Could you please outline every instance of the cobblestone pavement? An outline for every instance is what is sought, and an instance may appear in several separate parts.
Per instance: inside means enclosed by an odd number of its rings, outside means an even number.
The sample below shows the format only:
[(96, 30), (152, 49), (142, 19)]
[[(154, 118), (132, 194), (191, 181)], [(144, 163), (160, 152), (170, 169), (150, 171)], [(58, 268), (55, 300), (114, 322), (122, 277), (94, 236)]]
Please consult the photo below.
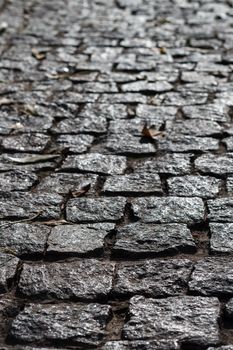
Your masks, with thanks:
[(1, 111), (0, 132), (1, 153), (0, 162), (0, 350), (92, 349), (107, 350), (233, 350), (233, 60), (233, 0), (0, 0), (0, 107)]

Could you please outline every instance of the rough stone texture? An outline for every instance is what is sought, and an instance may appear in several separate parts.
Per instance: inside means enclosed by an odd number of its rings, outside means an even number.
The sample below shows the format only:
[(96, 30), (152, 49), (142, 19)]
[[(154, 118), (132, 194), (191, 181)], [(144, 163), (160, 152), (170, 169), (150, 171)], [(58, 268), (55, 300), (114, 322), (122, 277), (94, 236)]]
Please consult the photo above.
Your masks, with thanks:
[(136, 194), (140, 193), (147, 194), (161, 193), (162, 191), (160, 178), (158, 174), (143, 173), (141, 174), (132, 174), (121, 176), (112, 176), (107, 179), (104, 185), (103, 190), (104, 193), (109, 193), (130, 194)]
[(219, 192), (221, 181), (215, 178), (207, 176), (188, 176), (175, 177), (167, 179), (169, 193), (170, 195), (192, 197), (197, 196), (203, 198), (212, 198), (217, 196)]
[(90, 135), (71, 135), (63, 134), (59, 136), (58, 136), (56, 141), (58, 145), (58, 147), (62, 150), (68, 150), (73, 153), (77, 154), (86, 152), (91, 146), (94, 140), (94, 137)]
[[(218, 300), (215, 298), (191, 297), (193, 296), (176, 297), (158, 300), (154, 299), (147, 299), (142, 296), (134, 296), (130, 302), (130, 319), (125, 325), (123, 331), (124, 338), (129, 339), (145, 339), (156, 338), (161, 340), (166, 339), (171, 337), (176, 339), (183, 343), (194, 344), (201, 346), (205, 346), (208, 344), (218, 344), (219, 340), (218, 327), (218, 321), (220, 309)], [(183, 326), (185, 322), (185, 329)]]
[(100, 224), (89, 224), (71, 225), (57, 226), (52, 229), (47, 243), (48, 245), (47, 252), (56, 254), (60, 253), (75, 254), (83, 255), (84, 254), (98, 254), (102, 253), (104, 248), (105, 238), (112, 229), (113, 231), (115, 225), (110, 223), (102, 223)]
[(62, 167), (62, 171), (68, 170), (72, 170), (97, 173), (109, 175), (110, 174), (122, 174), (126, 168), (126, 158), (124, 157), (109, 155), (105, 155), (94, 153), (90, 154), (75, 156), (68, 156)]
[(95, 304), (83, 305), (66, 304), (54, 305), (47, 305), (33, 304), (26, 307), (14, 320), (11, 326), (9, 333), (16, 341), (23, 341), (29, 343), (36, 341), (42, 341), (54, 344), (58, 342), (70, 342), (74, 344), (80, 344), (84, 346), (89, 345), (98, 345), (105, 333), (106, 323), (110, 315), (110, 307), (106, 305)]
[(97, 179), (97, 175), (87, 174), (78, 174), (60, 173), (56, 173), (44, 178), (37, 187), (37, 192), (48, 192), (62, 194), (62, 195), (67, 194), (70, 192), (78, 192), (84, 188), (90, 185), (89, 193), (93, 192), (96, 185)]
[(143, 349), (148, 350), (178, 350), (181, 348), (176, 340), (139, 340), (137, 341), (110, 341), (106, 343), (102, 348), (101, 346), (101, 350), (129, 350), (127, 349), (135, 350), (139, 350)]
[(233, 252), (233, 224), (231, 223), (210, 223), (211, 238), (210, 241), (210, 248), (213, 253), (223, 253), (232, 254)]
[(44, 252), (46, 243), (47, 237), (50, 232), (50, 228), (44, 225), (33, 225), (25, 223), (3, 223), (2, 226), (0, 224), (0, 249), (8, 249), (18, 256), (30, 254), (36, 255), (37, 254), (41, 254)]
[(35, 296), (39, 296), (45, 298), (50, 297), (55, 297), (59, 299), (69, 299), (76, 298), (84, 300), (89, 300), (106, 297), (110, 292), (112, 285), (112, 277), (114, 269), (114, 264), (99, 261), (90, 259), (85, 261), (79, 261), (71, 263), (52, 263), (48, 265), (35, 265), (33, 266), (24, 264), (19, 283), (19, 291), (25, 295), (32, 297)]
[(142, 198), (136, 199), (132, 201), (132, 206), (134, 213), (137, 217), (141, 218), (143, 222), (150, 223), (186, 223), (188, 224), (197, 223), (203, 220), (204, 216), (204, 208), (203, 203), (201, 199), (196, 197), (191, 198), (179, 197), (171, 197), (167, 198), (161, 197), (152, 197), (148, 198)]
[(113, 292), (120, 296), (125, 295), (127, 296), (132, 295), (141, 294), (154, 297), (163, 297), (171, 295), (178, 295), (185, 291), (192, 268), (192, 263), (188, 260), (178, 260), (168, 261), (164, 260), (156, 261), (153, 260), (126, 266), (122, 264), (117, 268), (115, 284), (113, 290)]
[(37, 180), (37, 178), (36, 174), (27, 171), (19, 170), (13, 170), (15, 171), (3, 172), (5, 173), (0, 173), (0, 192), (1, 192), (22, 191), (30, 189)]
[(220, 199), (211, 200), (207, 201), (207, 203), (209, 210), (208, 218), (212, 221), (219, 222), (232, 222), (233, 210), (233, 199), (229, 198), (218, 198)]
[(225, 312), (228, 318), (232, 319), (233, 317), (233, 299), (230, 299), (226, 305), (225, 308)]
[(175, 153), (173, 154), (167, 154), (163, 156), (159, 156), (155, 158), (146, 160), (139, 162), (135, 165), (135, 171), (140, 173), (147, 172), (152, 173), (156, 172), (163, 174), (169, 174), (176, 175), (189, 173), (191, 170), (190, 155), (188, 154), (183, 154)]
[(116, 241), (112, 251), (117, 255), (122, 254), (127, 256), (130, 255), (138, 255), (143, 254), (147, 255), (152, 254), (160, 254), (180, 251), (184, 252), (191, 251), (195, 251), (195, 244), (192, 236), (186, 225), (178, 224), (162, 224), (164, 225), (134, 223), (121, 228), (119, 228), (117, 234)]
[(189, 283), (189, 288), (191, 292), (193, 292), (204, 295), (233, 295), (233, 264), (231, 259), (227, 258), (215, 258), (207, 258), (195, 264), (194, 270), (191, 276), (191, 279)]
[(0, 255), (0, 268), (1, 266), (0, 275), (0, 292), (3, 293), (8, 291), (8, 283), (14, 278), (19, 261), (19, 259), (12, 255), (6, 254), (5, 254), (1, 252)]
[(25, 134), (14, 136), (10, 136), (3, 139), (2, 143), (2, 147), (7, 150), (17, 151), (30, 152), (39, 152), (44, 150), (48, 144), (50, 140), (50, 137), (46, 135), (37, 133), (38, 134)]
[(40, 194), (13, 192), (11, 193), (5, 193), (1, 196), (0, 205), (0, 218), (8, 218), (12, 217), (23, 218), (30, 218), (36, 216), (46, 219), (59, 219), (60, 215), (60, 207), (63, 201), (62, 197), (56, 194)]
[(229, 153), (224, 154), (216, 156), (217, 155), (209, 154), (203, 155), (199, 157), (195, 160), (195, 165), (197, 169), (203, 173), (212, 174), (222, 175), (227, 174), (232, 174), (233, 172), (233, 154)]
[(92, 222), (111, 221), (115, 221), (120, 219), (123, 215), (124, 209), (127, 200), (122, 197), (116, 197), (112, 200), (111, 198), (105, 198), (78, 198), (69, 200), (66, 207), (66, 212), (67, 220), (73, 222)]

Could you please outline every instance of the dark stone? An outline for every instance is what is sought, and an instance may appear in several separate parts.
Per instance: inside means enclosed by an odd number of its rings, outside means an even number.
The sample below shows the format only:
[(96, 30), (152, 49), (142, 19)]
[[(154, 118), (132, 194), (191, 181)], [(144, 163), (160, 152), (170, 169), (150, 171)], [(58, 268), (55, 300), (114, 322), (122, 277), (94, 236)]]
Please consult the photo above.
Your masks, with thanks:
[(4, 293), (8, 291), (8, 287), (10, 282), (11, 282), (14, 277), (16, 273), (16, 269), (17, 269), (19, 263), (19, 259), (12, 255), (4, 254), (5, 253), (0, 253), (0, 267), (1, 265), (0, 274), (0, 293)]

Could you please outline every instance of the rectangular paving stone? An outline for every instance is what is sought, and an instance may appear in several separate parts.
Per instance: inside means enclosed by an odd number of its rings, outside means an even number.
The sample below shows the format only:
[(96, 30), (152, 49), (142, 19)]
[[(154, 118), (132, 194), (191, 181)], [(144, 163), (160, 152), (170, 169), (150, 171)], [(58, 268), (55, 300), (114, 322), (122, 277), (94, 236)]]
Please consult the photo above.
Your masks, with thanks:
[(12, 322), (9, 332), (9, 336), (13, 338), (17, 342), (26, 342), (24, 343), (41, 342), (48, 343), (52, 345), (56, 345), (60, 342), (85, 346), (96, 346), (100, 344), (105, 334), (106, 323), (109, 318), (111, 313), (111, 309), (109, 305), (93, 304), (84, 305), (70, 304), (45, 305), (41, 304), (32, 304), (25, 307)]
[(209, 154), (205, 154), (199, 157), (195, 160), (195, 168), (203, 173), (212, 174), (222, 175), (227, 174), (233, 174), (233, 153), (227, 153), (225, 154), (219, 155)]
[(205, 176), (201, 176), (187, 175), (185, 176), (179, 176), (170, 178), (167, 180), (168, 186), (169, 195), (191, 197), (195, 196), (203, 198), (213, 198), (217, 196), (220, 190), (221, 180), (217, 179), (213, 177)]
[(187, 135), (204, 137), (205, 136), (213, 136), (220, 135), (223, 131), (223, 127), (218, 124), (217, 122), (208, 120), (196, 119), (187, 119), (183, 120), (169, 121), (166, 124), (166, 130), (169, 135)]
[(159, 151), (183, 152), (205, 151), (214, 151), (218, 150), (219, 146), (219, 142), (218, 139), (216, 139), (209, 137), (199, 137), (187, 135), (169, 135), (168, 133), (167, 137), (162, 138), (157, 140), (157, 146)]
[(201, 222), (204, 218), (204, 207), (203, 203), (201, 199), (197, 197), (188, 198), (182, 197), (151, 197), (149, 198), (139, 198), (132, 200), (132, 207), (135, 215), (143, 220), (141, 222), (150, 223), (183, 223), (190, 224), (197, 223)]
[(1, 252), (0, 255), (0, 293), (4, 293), (8, 291), (9, 282), (13, 279), (16, 273), (17, 268), (19, 263), (19, 259), (13, 255), (7, 254)]
[(98, 176), (93, 174), (83, 174), (63, 173), (54, 173), (42, 179), (37, 187), (37, 190), (39, 193), (44, 191), (45, 192), (57, 193), (62, 195), (67, 194), (71, 192), (78, 192), (85, 187), (90, 185), (90, 190), (89, 188), (88, 193), (92, 193), (95, 191), (95, 187), (97, 182)]
[(233, 176), (229, 176), (228, 178), (227, 176), (226, 186), (227, 184), (227, 190), (230, 194), (231, 193), (233, 192)]
[(120, 156), (111, 155), (107, 155), (96, 153), (92, 153), (88, 154), (75, 156), (68, 156), (64, 162), (61, 168), (64, 171), (68, 171), (72, 170), (79, 171), (88, 172), (107, 175), (114, 174), (123, 174), (127, 166), (126, 163), (126, 157)]
[(233, 199), (231, 198), (218, 198), (216, 199), (207, 201), (207, 205), (209, 210), (208, 218), (212, 221), (217, 222), (232, 222), (233, 212)]
[(177, 108), (176, 107), (164, 106), (158, 106), (139, 104), (138, 105), (136, 109), (136, 113), (137, 117), (141, 118), (141, 119), (146, 121), (146, 120), (150, 119), (152, 123), (157, 124), (155, 125), (163, 123), (168, 120), (174, 120), (177, 112)]
[(137, 174), (131, 173), (133, 174), (119, 175), (114, 175), (108, 178), (104, 184), (102, 192), (113, 194), (111, 193), (123, 194), (127, 195), (128, 194), (139, 194), (137, 193), (149, 194), (162, 193), (162, 190), (160, 178), (158, 174), (146, 173)]
[(35, 173), (27, 171), (28, 170), (20, 170), (16, 169), (14, 170), (1, 173), (0, 174), (0, 192), (1, 192), (22, 191), (30, 189), (34, 184), (37, 180), (37, 176)]
[(115, 281), (113, 289), (113, 293), (119, 296), (127, 296), (139, 294), (156, 297), (165, 297), (165, 296), (182, 294), (187, 287), (190, 274), (192, 270), (192, 263), (188, 260), (178, 260), (171, 260), (173, 261), (161, 260), (156, 261), (152, 260), (135, 263), (131, 265), (126, 265), (122, 263), (117, 267)]
[(20, 292), (28, 297), (55, 298), (64, 300), (76, 298), (83, 300), (90, 300), (107, 297), (112, 287), (112, 281), (114, 269), (114, 263), (100, 261), (92, 259), (88, 259), (86, 260), (76, 261), (69, 263), (64, 262), (60, 263), (39, 264), (35, 265), (24, 264), (22, 270), (18, 287)]
[(115, 225), (110, 223), (102, 223), (100, 224), (91, 224), (69, 225), (65, 225), (57, 226), (52, 229), (47, 242), (48, 246), (47, 251), (48, 253), (57, 254), (61, 253), (66, 254), (80, 255), (89, 254), (99, 254), (103, 252), (104, 245), (105, 241), (105, 237), (109, 234), (110, 231), (114, 229)]
[(138, 137), (134, 136), (129, 133), (125, 133), (124, 136), (116, 134), (110, 134), (107, 139), (107, 141), (105, 145), (105, 149), (109, 152), (116, 154), (123, 155), (148, 155), (155, 154), (156, 152), (156, 145), (148, 140), (144, 139), (141, 138), (143, 137)]
[(180, 346), (176, 340), (169, 339), (167, 340), (163, 339), (163, 340), (147, 340), (125, 341), (107, 341), (103, 347), (101, 347), (101, 350), (130, 350), (128, 349), (135, 350), (139, 350), (143, 349), (148, 350), (180, 350)]
[(14, 255), (20, 256), (30, 254), (36, 255), (37, 254), (43, 254), (46, 244), (47, 238), (50, 232), (50, 228), (45, 225), (36, 225), (24, 223), (19, 223), (7, 222), (9, 223), (3, 222), (5, 223), (0, 224), (0, 249), (8, 249), (16, 254)]
[(35, 134), (24, 134), (9, 136), (4, 138), (1, 143), (3, 148), (6, 150), (14, 151), (31, 152), (42, 152), (50, 142), (50, 137), (44, 134), (37, 133)]
[[(106, 118), (97, 116), (91, 116), (91, 114), (88, 118), (82, 117), (72, 118), (61, 120), (59, 123), (50, 130), (55, 134), (75, 134), (86, 133), (84, 132), (90, 133), (101, 134), (107, 131), (107, 123)], [(77, 101), (77, 103), (81, 102), (81, 101)]]
[(152, 224), (134, 223), (125, 226), (117, 230), (116, 241), (113, 247), (113, 251), (118, 257), (120, 253), (125, 256), (153, 255), (159, 254), (183, 252), (192, 252), (196, 250), (195, 243), (191, 233), (185, 224)]
[(186, 154), (175, 153), (171, 154), (165, 154), (161, 156), (157, 156), (153, 158), (151, 158), (135, 163), (134, 167), (135, 171), (141, 173), (145, 172), (154, 173), (164, 174), (179, 175), (189, 173), (191, 170), (191, 164), (190, 160), (191, 154)]
[(60, 195), (54, 194), (44, 194), (16, 192), (10, 193), (5, 193), (1, 195), (0, 204), (0, 218), (9, 218), (13, 217), (20, 218), (29, 218), (33, 217), (37, 215), (41, 219), (59, 219), (60, 217), (61, 209), (60, 209), (63, 199)]
[(87, 151), (91, 147), (94, 140), (94, 137), (91, 135), (81, 134), (77, 135), (63, 134), (57, 137), (56, 142), (57, 145), (60, 150), (69, 150), (69, 152), (76, 154), (83, 153)]
[(72, 199), (67, 202), (66, 211), (66, 216), (68, 221), (75, 222), (92, 222), (111, 221), (115, 221), (120, 219), (123, 215), (124, 210), (126, 202), (126, 199), (122, 197), (106, 198), (102, 197), (98, 198), (84, 198), (80, 198)]
[(189, 283), (189, 289), (192, 293), (196, 293), (207, 296), (211, 295), (220, 296), (229, 296), (233, 295), (233, 264), (232, 260), (226, 257), (216, 257), (212, 258), (207, 258), (200, 261), (195, 264)]
[(233, 223), (209, 223), (211, 235), (210, 242), (210, 248), (213, 253), (223, 253), (232, 254), (233, 252)]
[(219, 329), (218, 322), (220, 311), (220, 305), (217, 298), (208, 298), (188, 296), (171, 297), (164, 299), (147, 299), (142, 296), (136, 296), (130, 299), (130, 308), (129, 312), (130, 318), (123, 328), (123, 337), (128, 340), (145, 339), (156, 339), (161, 340), (170, 338), (178, 340), (181, 344), (185, 344), (201, 346), (216, 345), (219, 343)]

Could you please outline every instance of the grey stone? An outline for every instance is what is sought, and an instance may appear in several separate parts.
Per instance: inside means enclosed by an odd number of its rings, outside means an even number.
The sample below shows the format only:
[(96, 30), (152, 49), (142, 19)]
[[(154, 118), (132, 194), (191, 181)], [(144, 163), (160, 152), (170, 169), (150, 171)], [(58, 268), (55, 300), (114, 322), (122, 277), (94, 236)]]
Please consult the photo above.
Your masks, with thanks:
[(52, 228), (47, 244), (48, 244), (47, 253), (58, 253), (81, 254), (98, 254), (103, 252), (105, 238), (111, 230), (113, 230), (115, 225), (110, 223), (103, 223), (99, 224), (88, 224), (56, 226), (57, 227)]
[(197, 197), (188, 198), (182, 197), (151, 197), (149, 198), (140, 198), (132, 200), (132, 205), (134, 213), (137, 217), (141, 218), (143, 222), (150, 223), (182, 223), (191, 224), (201, 222), (204, 218), (204, 208), (203, 203), (201, 199)]
[(158, 139), (157, 142), (158, 151), (184, 152), (187, 152), (200, 151), (204, 152), (209, 151), (217, 151), (219, 147), (219, 143), (218, 139), (216, 139), (209, 137), (199, 137), (187, 135), (169, 135), (169, 134), (163, 138)]
[(222, 122), (229, 122), (230, 118), (228, 114), (228, 109), (224, 104), (220, 104), (214, 103), (216, 104), (207, 104), (199, 106), (198, 105), (188, 106), (184, 106), (182, 109), (186, 117), (191, 118), (205, 120), (210, 120)]
[(215, 178), (207, 176), (200, 176), (188, 175), (184, 176), (180, 176), (167, 179), (169, 195), (190, 197), (195, 196), (205, 198), (212, 198), (217, 196), (219, 192), (221, 181)]
[(115, 244), (113, 248), (113, 253), (119, 254), (132, 255), (138, 255), (143, 254), (147, 255), (154, 254), (159, 254), (171, 252), (185, 251), (195, 251), (195, 244), (192, 236), (186, 225), (178, 224), (162, 224), (158, 225), (137, 223), (133, 223), (118, 229)]
[(123, 215), (124, 210), (126, 202), (126, 199), (122, 197), (106, 198), (101, 197), (99, 198), (78, 198), (69, 200), (66, 207), (66, 212), (67, 220), (73, 222), (92, 222), (111, 221), (115, 221), (120, 219)]
[(137, 174), (132, 173), (127, 175), (114, 175), (108, 178), (104, 184), (103, 192), (108, 193), (131, 194), (143, 193), (145, 194), (162, 193), (161, 182), (158, 174), (146, 173)]
[(232, 319), (233, 317), (233, 299), (231, 298), (228, 302), (225, 307), (225, 313), (228, 318)]
[(190, 91), (187, 91), (179, 93), (177, 92), (169, 92), (165, 94), (164, 95), (164, 104), (170, 106), (181, 106), (197, 104), (197, 105), (206, 103), (207, 101), (207, 96), (209, 96), (205, 93), (194, 93)]
[(173, 86), (169, 83), (165, 81), (160, 81), (153, 83), (152, 83), (145, 81), (137, 81), (139, 82), (135, 82), (127, 83), (122, 85), (121, 88), (123, 92), (129, 92), (148, 91), (154, 92), (156, 93), (168, 91), (172, 90)]
[(105, 147), (107, 151), (113, 153), (123, 155), (143, 155), (141, 154), (148, 155), (154, 154), (156, 153), (156, 149), (155, 144), (154, 144), (148, 140), (141, 138), (143, 137), (138, 137), (134, 136), (129, 133), (125, 133), (123, 136), (120, 134), (110, 134), (107, 139), (107, 141)]
[(146, 121), (149, 119), (154, 124), (161, 124), (166, 121), (169, 120), (174, 120), (177, 112), (177, 108), (176, 107), (164, 106), (157, 106), (149, 105), (139, 104), (136, 109), (136, 116)]
[(231, 153), (225, 153), (227, 154), (219, 155), (209, 154), (205, 154), (199, 157), (195, 160), (195, 165), (197, 169), (203, 173), (212, 174), (222, 175), (227, 174), (232, 174), (233, 172), (233, 154)]
[[(86, 103), (84, 107), (80, 112), (80, 116), (88, 118), (93, 118), (97, 115), (100, 117), (106, 118), (108, 120), (113, 120), (117, 119), (118, 120), (122, 118), (126, 118), (127, 116), (127, 106), (123, 104), (118, 104), (114, 105), (110, 103), (109, 104), (105, 104), (101, 103), (102, 104), (96, 103)], [(127, 78), (128, 80), (128, 75)]]
[(231, 198), (218, 198), (216, 199), (207, 201), (207, 205), (209, 209), (209, 212), (208, 217), (211, 221), (218, 222), (232, 222), (233, 210), (233, 199)]
[(7, 150), (19, 151), (28, 152), (40, 152), (44, 150), (49, 143), (50, 139), (50, 137), (44, 134), (41, 134), (38, 133), (34, 134), (26, 134), (14, 135), (6, 137), (2, 140), (2, 147)]
[(68, 342), (85, 346), (99, 345), (104, 335), (107, 321), (110, 316), (111, 309), (110, 306), (98, 304), (79, 305), (75, 304), (44, 305), (40, 304), (32, 304), (25, 307), (13, 321), (8, 334), (18, 342), (22, 342), (31, 343), (37, 341), (44, 342), (48, 342), (55, 345), (58, 342)]
[(19, 259), (12, 255), (1, 253), (0, 254), (0, 268), (1, 266), (0, 273), (0, 293), (4, 293), (8, 291), (8, 287), (9, 283), (14, 277), (16, 273), (16, 269), (17, 269), (19, 263)]
[(15, 255), (20, 256), (26, 254), (32, 254), (34, 255), (39, 254), (43, 254), (46, 245), (46, 241), (48, 236), (50, 232), (50, 227), (43, 225), (35, 225), (24, 223), (4, 223), (0, 227), (0, 249), (8, 249), (12, 251)]
[(55, 173), (42, 179), (37, 188), (37, 192), (44, 192), (42, 191), (61, 194), (67, 194), (70, 192), (77, 192), (81, 190), (86, 186), (90, 185), (90, 190), (89, 188), (88, 193), (93, 193), (97, 182), (98, 176), (93, 174), (79, 174), (59, 173)]
[(202, 136), (200, 137), (206, 136), (221, 135), (223, 129), (216, 121), (199, 119), (190, 119), (188, 120), (168, 121), (166, 124), (166, 132), (170, 135), (181, 135)]
[(63, 201), (63, 199), (60, 195), (54, 194), (43, 194), (16, 192), (6, 193), (2, 194), (0, 202), (0, 218), (9, 218), (13, 217), (22, 218), (31, 218), (35, 216), (45, 219), (59, 219), (61, 210), (60, 208)]
[(101, 347), (101, 350), (142, 350), (140, 349), (147, 350), (178, 350), (181, 348), (176, 340), (167, 339), (169, 340), (161, 339), (163, 340), (147, 340), (125, 341), (107, 341), (103, 347)]
[(206, 350), (233, 350), (233, 345), (223, 345), (225, 346), (216, 347), (218, 348), (214, 347), (215, 348), (211, 347), (210, 347)]
[(75, 156), (68, 156), (62, 166), (62, 170), (76, 170), (80, 171), (96, 173), (108, 175), (113, 174), (122, 174), (126, 168), (126, 157), (123, 157), (111, 155), (107, 155), (96, 153), (92, 153), (88, 154)]
[(51, 129), (53, 133), (58, 134), (77, 134), (85, 132), (94, 133), (99, 134), (97, 133), (102, 133), (106, 132), (107, 128), (107, 122), (105, 118), (104, 117), (94, 116), (90, 115), (88, 118), (84, 118), (80, 117), (69, 119), (61, 120), (56, 126)]
[(126, 296), (140, 294), (155, 297), (165, 297), (165, 296), (182, 294), (187, 287), (189, 278), (192, 268), (192, 263), (188, 260), (174, 260), (170, 261), (164, 260), (155, 261), (151, 260), (152, 261), (141, 262), (131, 265), (120, 264), (117, 269), (113, 291), (118, 296)]
[(15, 169), (17, 170), (7, 171), (9, 172), (0, 173), (0, 192), (1, 192), (22, 191), (30, 189), (37, 180), (37, 175), (31, 172), (24, 170), (19, 170)]
[(191, 155), (189, 154), (183, 154), (175, 153), (173, 154), (166, 154), (161, 156), (157, 156), (137, 163), (135, 166), (135, 171), (141, 173), (145, 172), (154, 173), (169, 174), (176, 175), (185, 174), (191, 172), (191, 164), (190, 159)]
[(94, 140), (94, 137), (90, 135), (86, 135), (82, 134), (78, 135), (70, 135), (64, 134), (57, 137), (56, 142), (61, 150), (68, 149), (70, 152), (80, 154), (78, 153), (83, 153), (87, 151), (91, 146)]
[(227, 179), (226, 183), (227, 187), (227, 191), (230, 193), (232, 193), (233, 191), (233, 176), (229, 176)]
[(142, 296), (134, 296), (130, 302), (130, 318), (123, 328), (123, 337), (130, 340), (143, 339), (167, 339), (171, 338), (176, 339), (181, 343), (202, 346), (215, 345), (219, 343), (218, 322), (220, 310), (220, 306), (217, 298), (208, 298), (188, 296), (178, 297), (171, 297), (164, 299), (147, 299)]
[(210, 223), (211, 238), (210, 241), (210, 248), (213, 253), (223, 253), (232, 254), (233, 252), (233, 224), (231, 223)]
[(233, 264), (231, 259), (227, 258), (213, 257), (215, 258), (207, 258), (196, 263), (189, 283), (189, 291), (197, 293), (203, 295), (218, 295), (216, 296), (226, 295), (230, 296), (233, 295)]
[(34, 265), (24, 264), (22, 270), (18, 287), (20, 292), (25, 295), (31, 297), (36, 297), (51, 298), (55, 297), (63, 300), (75, 298), (83, 300), (90, 300), (107, 297), (112, 287), (112, 280), (114, 268), (114, 263), (104, 262), (92, 259), (86, 260), (67, 263), (52, 263), (45, 265)]

